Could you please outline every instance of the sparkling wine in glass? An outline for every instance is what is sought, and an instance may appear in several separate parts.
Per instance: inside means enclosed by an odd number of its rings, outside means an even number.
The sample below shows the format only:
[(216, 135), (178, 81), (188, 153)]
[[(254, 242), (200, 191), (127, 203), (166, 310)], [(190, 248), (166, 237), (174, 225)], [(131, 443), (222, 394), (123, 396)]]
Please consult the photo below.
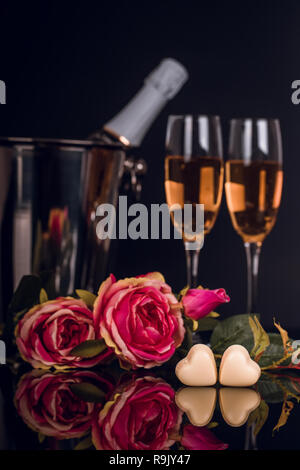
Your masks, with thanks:
[[(178, 223), (175, 210), (170, 211), (174, 226), (180, 232), (184, 242), (187, 267), (187, 284), (191, 287), (197, 287), (198, 264), (200, 249), (203, 244), (203, 232), (206, 236), (213, 227), (217, 217), (222, 197), (223, 179), (224, 170), (223, 165), (221, 129), (219, 116), (187, 115), (173, 115), (168, 118), (166, 141), (165, 176), (165, 189), (166, 199), (169, 207), (177, 205), (179, 211), (183, 211), (185, 203), (191, 205), (192, 209), (191, 223)], [(204, 230), (195, 233), (197, 210), (199, 204), (204, 204)], [(183, 222), (184, 217), (180, 217), (181, 221)]]
[(282, 148), (280, 126), (279, 121), (275, 119), (235, 119), (231, 121), (229, 147), (229, 159), (226, 163), (226, 177), (225, 188), (227, 204), (233, 226), (242, 239), (246, 250), (248, 287), (247, 292), (247, 313), (255, 313), (257, 308), (257, 284), (259, 259), (262, 243), (275, 224), (279, 207), (280, 206), (283, 180), (282, 159)]

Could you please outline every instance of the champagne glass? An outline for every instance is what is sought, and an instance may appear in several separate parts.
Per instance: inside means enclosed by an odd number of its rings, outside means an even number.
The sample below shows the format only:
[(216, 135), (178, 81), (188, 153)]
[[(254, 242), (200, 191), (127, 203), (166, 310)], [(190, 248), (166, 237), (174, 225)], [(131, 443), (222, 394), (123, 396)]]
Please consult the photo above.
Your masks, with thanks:
[(262, 243), (275, 224), (281, 198), (283, 180), (282, 161), (282, 146), (279, 120), (273, 119), (232, 119), (230, 126), (229, 149), (229, 159), (226, 163), (226, 177), (225, 188), (227, 204), (233, 226), (244, 242), (247, 260), (247, 313), (255, 313), (257, 308), (257, 283), (259, 263), (259, 259)]
[[(166, 138), (165, 181), (166, 200), (171, 211), (171, 217), (175, 228), (179, 231), (184, 242), (187, 268), (187, 284), (191, 287), (197, 287), (199, 253), (203, 243), (203, 236), (210, 232), (216, 220), (222, 197), (224, 166), (223, 168), (222, 141), (220, 121), (219, 116), (191, 115), (173, 115), (168, 118)], [(183, 212), (185, 203), (191, 205), (192, 211), (190, 223), (178, 223), (174, 211), (170, 208), (175, 205)], [(199, 204), (204, 204), (204, 222), (201, 230), (197, 230), (197, 225), (196, 221)]]

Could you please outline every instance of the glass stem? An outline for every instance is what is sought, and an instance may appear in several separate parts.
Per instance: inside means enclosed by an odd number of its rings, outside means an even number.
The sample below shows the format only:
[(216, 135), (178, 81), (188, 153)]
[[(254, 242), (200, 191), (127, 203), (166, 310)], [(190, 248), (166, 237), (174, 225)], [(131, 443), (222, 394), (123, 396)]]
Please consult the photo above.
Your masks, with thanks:
[(247, 313), (257, 313), (257, 305), (258, 283), (258, 277), (259, 263), (261, 248), (261, 243), (252, 243), (246, 242), (244, 244), (246, 252), (247, 262)]
[(189, 242), (186, 242), (185, 245), (186, 260), (187, 274), (187, 285), (191, 288), (196, 288), (198, 285), (198, 273), (199, 257), (200, 249), (189, 249)]

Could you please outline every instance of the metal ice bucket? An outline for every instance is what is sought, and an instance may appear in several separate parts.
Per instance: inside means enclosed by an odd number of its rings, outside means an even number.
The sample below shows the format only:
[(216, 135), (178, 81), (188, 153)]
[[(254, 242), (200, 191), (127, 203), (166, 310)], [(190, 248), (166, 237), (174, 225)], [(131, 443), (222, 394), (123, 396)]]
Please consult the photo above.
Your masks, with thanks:
[(96, 234), (96, 209), (99, 204), (106, 203), (116, 204), (125, 161), (125, 152), (120, 145), (107, 145), (94, 141), (5, 138), (0, 138), (0, 201), (1, 265), (0, 294), (2, 309), (6, 307), (15, 288), (23, 275), (45, 271), (53, 271), (56, 291), (63, 295), (73, 292), (75, 288), (86, 288), (95, 291), (106, 274), (110, 239), (100, 240)]

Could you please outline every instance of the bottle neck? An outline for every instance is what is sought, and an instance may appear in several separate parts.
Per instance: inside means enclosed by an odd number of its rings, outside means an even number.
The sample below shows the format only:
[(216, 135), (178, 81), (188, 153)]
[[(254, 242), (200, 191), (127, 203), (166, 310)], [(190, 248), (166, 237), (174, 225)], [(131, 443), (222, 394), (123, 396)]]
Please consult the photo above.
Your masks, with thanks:
[(167, 103), (168, 99), (161, 94), (151, 83), (146, 83), (143, 87), (123, 109), (112, 119), (105, 124), (103, 128), (104, 132), (110, 135), (115, 140), (119, 141), (126, 146), (130, 146), (134, 147), (139, 146), (148, 130), (162, 109)]

